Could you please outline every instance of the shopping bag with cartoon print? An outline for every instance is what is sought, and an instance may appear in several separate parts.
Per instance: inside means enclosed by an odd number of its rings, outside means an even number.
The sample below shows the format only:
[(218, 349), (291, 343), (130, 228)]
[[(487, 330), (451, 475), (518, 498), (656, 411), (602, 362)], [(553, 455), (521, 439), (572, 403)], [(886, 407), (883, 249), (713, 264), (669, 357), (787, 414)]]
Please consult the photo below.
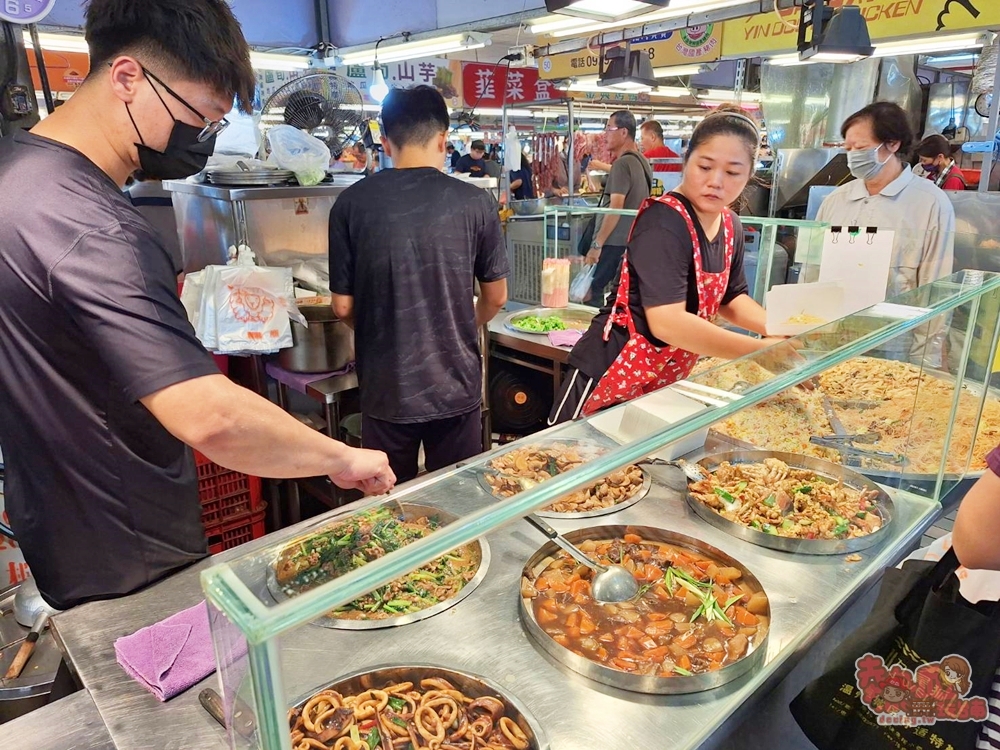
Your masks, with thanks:
[(938, 561), (909, 560), (900, 568), (886, 569), (877, 600), (866, 622), (832, 653), (823, 675), (807, 685), (791, 704), (791, 711), (800, 728), (819, 750), (861, 749), (876, 750), (971, 750), (988, 712), (987, 696), (1000, 658), (1000, 602), (988, 600), (971, 603), (961, 595), (957, 556), (950, 550)]

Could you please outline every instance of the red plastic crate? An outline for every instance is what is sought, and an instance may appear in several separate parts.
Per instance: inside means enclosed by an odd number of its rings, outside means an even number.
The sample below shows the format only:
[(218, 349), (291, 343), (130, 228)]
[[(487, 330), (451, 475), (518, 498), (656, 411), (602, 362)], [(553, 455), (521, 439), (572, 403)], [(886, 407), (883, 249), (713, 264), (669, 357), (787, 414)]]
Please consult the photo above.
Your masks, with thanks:
[(206, 527), (219, 525), (230, 518), (258, 510), (263, 506), (261, 480), (238, 472), (228, 470), (214, 463), (196, 451), (195, 455), (197, 468), (199, 497), (202, 507), (202, 522)]
[(265, 528), (266, 503), (262, 503), (260, 509), (252, 512), (230, 518), (218, 526), (205, 527), (209, 554), (216, 554), (261, 537), (266, 533)]

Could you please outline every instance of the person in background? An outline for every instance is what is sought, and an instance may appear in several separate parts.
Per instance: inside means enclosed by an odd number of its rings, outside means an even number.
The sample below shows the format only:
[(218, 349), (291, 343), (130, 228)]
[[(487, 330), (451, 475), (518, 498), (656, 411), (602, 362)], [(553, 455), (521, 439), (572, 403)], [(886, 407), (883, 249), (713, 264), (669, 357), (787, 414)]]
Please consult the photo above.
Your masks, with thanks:
[[(643, 155), (647, 160), (656, 159), (676, 159), (680, 156), (665, 145), (662, 125), (657, 120), (648, 120), (641, 125), (640, 130), (641, 148)], [(682, 164), (653, 164), (652, 168), (654, 172), (682, 172)]]
[(449, 143), (446, 150), (447, 158), (447, 163), (451, 170), (455, 171), (461, 156), (453, 144)]
[[(907, 113), (895, 103), (876, 102), (851, 115), (841, 126), (850, 170), (856, 179), (836, 189), (822, 203), (816, 220), (836, 226), (875, 227), (896, 232), (886, 297), (893, 297), (951, 274), (954, 261), (955, 212), (945, 193), (929, 181), (918, 178), (904, 160), (912, 149), (914, 139)], [(938, 368), (943, 364), (944, 324), (935, 322), (918, 330), (903, 347), (908, 351), (891, 349), (890, 356), (924, 361)]]
[(533, 176), (530, 159), (522, 151), (520, 169), (515, 171), (510, 171), (510, 187), (512, 194), (513, 200), (528, 200), (536, 198), (533, 183)]
[(943, 136), (935, 134), (926, 137), (918, 146), (916, 150), (920, 166), (923, 170), (927, 178), (933, 181), (935, 185), (946, 191), (958, 191), (967, 189), (968, 185), (965, 176), (952, 157), (952, 146)]
[[(609, 198), (608, 206), (613, 209), (637, 210), (650, 195), (652, 184), (652, 171), (648, 162), (639, 152), (636, 143), (636, 119), (629, 111), (617, 111), (609, 118), (606, 128), (609, 147), (616, 158), (608, 176), (605, 193)], [(616, 215), (604, 215), (600, 220), (593, 241), (584, 262), (596, 266), (591, 292), (590, 301), (597, 305), (603, 305), (605, 288), (618, 270), (628, 241), (631, 222)]]
[(476, 140), (471, 143), (470, 153), (462, 156), (458, 160), (454, 168), (455, 173), (468, 174), (473, 177), (484, 177), (488, 176), (485, 158), (486, 148), (485, 143), (481, 140)]
[(569, 356), (570, 369), (548, 419), (550, 425), (577, 418), (648, 393), (687, 377), (700, 355), (732, 359), (761, 350), (784, 339), (749, 337), (713, 324), (717, 313), (737, 327), (765, 335), (765, 311), (750, 297), (743, 267), (744, 235), (742, 224), (730, 207), (740, 197), (751, 179), (759, 141), (758, 126), (743, 113), (721, 110), (707, 116), (693, 132), (687, 152), (682, 182), (674, 192), (644, 201), (633, 228), (616, 286), (612, 288), (611, 304), (604, 306)]
[(223, 0), (90, 0), (85, 13), (85, 35), (92, 64), (88, 76), (69, 101), (33, 128), (0, 140), (0, 438), (6, 464), (6, 511), (43, 599), (56, 609), (127, 595), (208, 556), (192, 447), (225, 468), (261, 477), (288, 478), (328, 475), (339, 486), (378, 494), (392, 488), (394, 481), (385, 454), (351, 448), (307, 427), (275, 405), (224, 377), (196, 337), (177, 294), (176, 268), (157, 233), (121, 192), (130, 174), (140, 169), (148, 180), (183, 179), (203, 170), (235, 100), (249, 113), (257, 85), (248, 46), (228, 3)]
[[(329, 228), (331, 288), (335, 313), (355, 328), (363, 445), (385, 451), (400, 482), (417, 476), (419, 447), (424, 446), (426, 470), (436, 471), (482, 451), (481, 415), (482, 375), (478, 331), (506, 304), (509, 269), (504, 238), (495, 203), (488, 192), (441, 173), (450, 122), (446, 101), (434, 87), (420, 86), (410, 89), (392, 89), (382, 105), (383, 146), (394, 166), (353, 185), (340, 195), (331, 210)], [(474, 304), (474, 283), (479, 281), (479, 299)]]
[(495, 146), (485, 163), (486, 167), (486, 176), (493, 178), (499, 179), (502, 175), (503, 170), (499, 154), (499, 149)]

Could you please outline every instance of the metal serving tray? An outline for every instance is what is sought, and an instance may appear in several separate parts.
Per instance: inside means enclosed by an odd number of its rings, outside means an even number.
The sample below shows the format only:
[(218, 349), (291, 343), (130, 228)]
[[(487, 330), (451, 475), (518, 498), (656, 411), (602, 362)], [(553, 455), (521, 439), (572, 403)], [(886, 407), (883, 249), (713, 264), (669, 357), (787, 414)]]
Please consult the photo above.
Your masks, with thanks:
[[(490, 549), (485, 537), (473, 543), (479, 547), (480, 563), (475, 576), (453, 597), (424, 610), (395, 617), (376, 620), (351, 620), (327, 616), (317, 619), (313, 624), (332, 629), (355, 630), (372, 630), (402, 626), (429, 618), (454, 606), (471, 594), (486, 576), (490, 561)], [(403, 515), (405, 520), (413, 520), (425, 517), (435, 518), (442, 526), (458, 520), (456, 515), (433, 507), (415, 504), (401, 504)], [(267, 566), (266, 577), (267, 588), (274, 599), (280, 603), (290, 598), (283, 590), (276, 577), (275, 567), (278, 557)], [(342, 516), (332, 519), (330, 526), (342, 523), (350, 516)], [(322, 529), (313, 529), (308, 536), (314, 535), (329, 527)]]
[(848, 554), (866, 549), (879, 543), (889, 536), (888, 530), (895, 517), (893, 502), (888, 494), (870, 479), (844, 466), (814, 457), (773, 451), (754, 450), (750, 451), (733, 451), (710, 455), (697, 463), (712, 473), (725, 461), (731, 464), (752, 463), (761, 463), (768, 458), (774, 458), (782, 461), (790, 467), (812, 471), (818, 475), (835, 481), (840, 479), (846, 486), (859, 490), (870, 490), (878, 493), (874, 503), (883, 521), (881, 528), (875, 532), (864, 537), (842, 540), (813, 540), (783, 537), (766, 533), (726, 519), (688, 492), (687, 503), (697, 515), (712, 525), (734, 536), (759, 546), (786, 552), (817, 555), (833, 555)]
[[(760, 666), (765, 658), (771, 623), (771, 609), (769, 601), (767, 631), (741, 659), (716, 671), (690, 676), (661, 677), (653, 675), (638, 675), (603, 666), (560, 645), (547, 634), (537, 622), (530, 598), (519, 597), (521, 620), (533, 640), (550, 656), (570, 669), (592, 680), (613, 687), (640, 693), (666, 695), (695, 693), (713, 689), (735, 680)], [(608, 525), (581, 529), (563, 534), (564, 538), (575, 544), (590, 540), (603, 540), (621, 538), (627, 533), (637, 533), (645, 541), (662, 542), (712, 558), (724, 566), (739, 568), (743, 574), (742, 580), (755, 591), (764, 592), (763, 586), (746, 566), (717, 548), (692, 537), (653, 527), (641, 526)], [(561, 550), (552, 542), (548, 542), (532, 555), (524, 567), (522, 576), (530, 577), (531, 572), (547, 558), (558, 554)]]
[(516, 325), (518, 321), (534, 316), (543, 317), (560, 317), (569, 329), (585, 331), (589, 328), (596, 313), (596, 310), (586, 310), (574, 308), (551, 308), (539, 307), (513, 313), (507, 316), (504, 322), (505, 326), (510, 330), (518, 333), (543, 336), (547, 334), (523, 330)]
[(444, 678), (469, 698), (492, 697), (500, 699), (506, 706), (505, 715), (514, 720), (529, 740), (529, 750), (548, 750), (549, 743), (539, 723), (519, 700), (487, 678), (450, 669), (428, 665), (408, 666), (382, 666), (354, 673), (336, 680), (311, 692), (296, 703), (294, 708), (301, 708), (316, 693), (331, 689), (343, 695), (357, 695), (367, 690), (383, 688), (387, 685), (403, 682), (411, 682), (418, 686), (423, 679)]
[[(650, 473), (640, 468), (643, 474), (643, 483), (631, 497), (613, 506), (578, 513), (570, 512), (558, 512), (543, 510), (536, 511), (536, 515), (543, 518), (573, 520), (600, 517), (619, 512), (636, 504), (646, 496), (651, 488), (652, 481)], [(543, 439), (524, 447), (552, 447), (556, 445), (571, 445), (585, 453), (592, 453), (594, 458), (610, 451), (614, 447), (601, 445), (597, 443), (583, 440), (561, 439)], [(486, 478), (485, 472), (478, 472), (478, 478), (480, 484), (487, 493), (495, 496), (493, 489)], [(501, 450), (491, 456), (490, 461), (504, 456), (505, 452)]]

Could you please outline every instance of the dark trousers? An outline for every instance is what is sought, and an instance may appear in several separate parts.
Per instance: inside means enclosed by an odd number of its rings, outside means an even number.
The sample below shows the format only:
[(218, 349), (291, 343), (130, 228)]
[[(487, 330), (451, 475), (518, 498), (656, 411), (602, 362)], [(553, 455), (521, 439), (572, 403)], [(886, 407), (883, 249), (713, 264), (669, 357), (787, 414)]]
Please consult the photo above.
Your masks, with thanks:
[(597, 263), (591, 288), (591, 296), (588, 302), (593, 306), (600, 307), (604, 305), (605, 291), (610, 282), (618, 277), (621, 261), (626, 250), (626, 246), (613, 246), (607, 245), (602, 248), (600, 257)]
[(478, 407), (466, 414), (443, 419), (417, 423), (393, 423), (362, 415), (362, 443), (365, 448), (384, 451), (388, 456), (390, 465), (400, 484), (416, 477), (418, 473), (418, 453), (421, 442), (425, 449), (425, 467), (429, 473), (482, 453), (482, 430), (481, 411)]

